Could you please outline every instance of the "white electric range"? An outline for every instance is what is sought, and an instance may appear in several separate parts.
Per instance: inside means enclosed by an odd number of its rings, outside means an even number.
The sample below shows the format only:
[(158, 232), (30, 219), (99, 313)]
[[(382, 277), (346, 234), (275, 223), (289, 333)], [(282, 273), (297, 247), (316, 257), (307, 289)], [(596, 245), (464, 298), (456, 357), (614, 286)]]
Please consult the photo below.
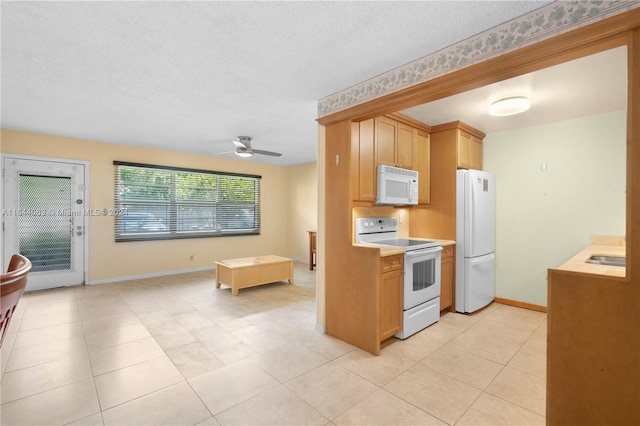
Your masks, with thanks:
[(440, 242), (435, 240), (399, 237), (397, 219), (388, 217), (377, 217), (373, 218), (356, 218), (356, 243), (364, 243), (402, 248), (406, 251), (404, 256), (403, 327), (402, 331), (394, 336), (401, 339), (405, 339), (439, 320), (440, 308), (441, 266), (441, 256), (442, 246)]

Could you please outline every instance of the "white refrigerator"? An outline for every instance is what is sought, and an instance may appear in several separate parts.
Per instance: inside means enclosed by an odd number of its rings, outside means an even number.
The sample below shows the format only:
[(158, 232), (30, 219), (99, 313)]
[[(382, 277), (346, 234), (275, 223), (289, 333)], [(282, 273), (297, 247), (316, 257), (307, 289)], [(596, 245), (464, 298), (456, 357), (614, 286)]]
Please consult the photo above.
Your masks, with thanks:
[(457, 170), (456, 210), (456, 281), (455, 308), (457, 312), (470, 313), (476, 311), (492, 302), (494, 298), (495, 230), (495, 181), (493, 176), (489, 173), (477, 170)]

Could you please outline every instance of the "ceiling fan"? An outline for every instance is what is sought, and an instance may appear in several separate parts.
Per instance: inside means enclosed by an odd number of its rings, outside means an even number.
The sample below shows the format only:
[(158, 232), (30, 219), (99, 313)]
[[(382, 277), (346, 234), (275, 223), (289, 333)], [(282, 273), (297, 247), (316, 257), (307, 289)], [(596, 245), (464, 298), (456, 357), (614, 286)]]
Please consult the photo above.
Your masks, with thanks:
[(271, 151), (255, 149), (252, 148), (251, 143), (252, 138), (248, 136), (238, 136), (233, 142), (236, 147), (235, 154), (241, 157), (249, 157), (255, 154), (257, 154), (280, 157), (283, 154)]

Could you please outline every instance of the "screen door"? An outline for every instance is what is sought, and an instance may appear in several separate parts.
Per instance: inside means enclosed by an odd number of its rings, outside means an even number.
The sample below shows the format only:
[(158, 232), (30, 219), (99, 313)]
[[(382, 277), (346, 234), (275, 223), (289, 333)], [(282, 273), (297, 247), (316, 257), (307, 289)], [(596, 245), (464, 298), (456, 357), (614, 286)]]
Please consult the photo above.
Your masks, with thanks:
[(3, 266), (5, 271), (12, 253), (20, 253), (29, 259), (33, 265), (28, 277), (26, 291), (82, 284), (85, 282), (85, 226), (87, 218), (85, 204), (85, 165), (81, 164), (25, 159), (5, 158), (3, 171), (4, 175), (4, 192), (5, 196), (3, 214), (4, 253)]

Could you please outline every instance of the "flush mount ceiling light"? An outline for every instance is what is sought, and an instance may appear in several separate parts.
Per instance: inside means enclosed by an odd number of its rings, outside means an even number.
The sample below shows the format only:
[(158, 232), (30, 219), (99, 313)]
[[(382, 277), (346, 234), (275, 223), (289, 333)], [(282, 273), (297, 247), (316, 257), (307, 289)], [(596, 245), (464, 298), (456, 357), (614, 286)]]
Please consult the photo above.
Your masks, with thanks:
[(512, 97), (502, 99), (494, 102), (490, 105), (489, 110), (489, 114), (493, 116), (506, 116), (518, 114), (523, 112), (529, 109), (531, 105), (530, 99), (526, 97), (522, 96)]

